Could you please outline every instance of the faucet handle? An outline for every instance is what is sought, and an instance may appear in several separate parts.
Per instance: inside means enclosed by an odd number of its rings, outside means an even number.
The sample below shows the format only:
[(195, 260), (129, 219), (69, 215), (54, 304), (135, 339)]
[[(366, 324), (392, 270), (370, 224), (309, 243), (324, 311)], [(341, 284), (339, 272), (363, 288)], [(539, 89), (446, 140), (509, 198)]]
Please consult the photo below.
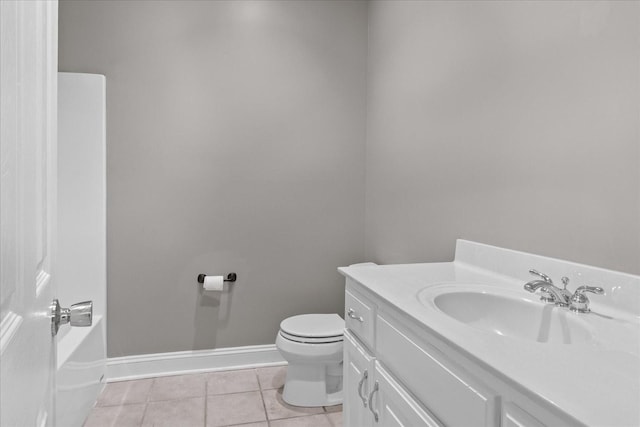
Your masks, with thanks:
[(589, 304), (589, 300), (585, 293), (588, 292), (600, 295), (605, 295), (604, 289), (600, 287), (586, 286), (579, 286), (576, 290), (570, 300), (570, 310), (575, 312), (582, 313), (586, 313), (590, 312)]
[(589, 292), (600, 295), (604, 295), (605, 294), (604, 289), (600, 287), (588, 286), (581, 286), (577, 288), (575, 292), (583, 294), (585, 292)]
[(550, 284), (553, 284), (553, 281), (550, 277), (545, 274), (534, 269), (530, 269), (529, 272), (531, 274), (539, 277), (546, 282)]

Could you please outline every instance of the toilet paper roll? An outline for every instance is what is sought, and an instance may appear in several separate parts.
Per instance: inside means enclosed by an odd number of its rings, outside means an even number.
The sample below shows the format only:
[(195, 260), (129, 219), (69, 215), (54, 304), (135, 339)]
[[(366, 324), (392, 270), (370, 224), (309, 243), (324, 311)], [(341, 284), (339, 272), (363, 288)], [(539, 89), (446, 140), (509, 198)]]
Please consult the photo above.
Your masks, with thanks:
[(223, 291), (224, 287), (224, 276), (211, 276), (207, 275), (204, 279), (203, 287), (205, 291)]

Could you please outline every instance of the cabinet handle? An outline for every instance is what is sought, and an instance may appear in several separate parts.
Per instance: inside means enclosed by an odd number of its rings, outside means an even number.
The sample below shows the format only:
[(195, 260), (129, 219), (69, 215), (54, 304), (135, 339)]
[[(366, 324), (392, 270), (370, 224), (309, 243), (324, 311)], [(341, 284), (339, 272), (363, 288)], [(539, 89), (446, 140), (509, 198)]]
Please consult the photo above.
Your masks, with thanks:
[(363, 322), (364, 320), (362, 316), (357, 316), (357, 315), (354, 309), (350, 308), (349, 309), (347, 313), (348, 317), (349, 317), (360, 322)]
[(367, 380), (368, 376), (368, 371), (364, 370), (361, 380), (359, 381), (358, 388), (358, 394), (362, 401), (363, 405), (363, 407), (367, 408), (367, 402), (366, 397), (362, 395), (362, 389), (365, 381)]
[(373, 400), (374, 394), (378, 391), (379, 387), (378, 381), (375, 381), (373, 389), (370, 394), (368, 400), (368, 402), (369, 408), (373, 415), (375, 422), (378, 422), (379, 418), (378, 412), (373, 409)]

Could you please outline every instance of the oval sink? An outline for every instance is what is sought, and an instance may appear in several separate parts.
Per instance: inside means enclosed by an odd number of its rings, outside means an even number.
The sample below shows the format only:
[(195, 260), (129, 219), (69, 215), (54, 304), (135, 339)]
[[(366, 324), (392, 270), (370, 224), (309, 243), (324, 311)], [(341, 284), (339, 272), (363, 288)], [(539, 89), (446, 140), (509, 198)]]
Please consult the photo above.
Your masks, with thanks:
[(528, 296), (524, 290), (520, 293), (500, 288), (486, 290), (486, 286), (475, 285), (461, 287), (447, 286), (435, 292), (428, 288), (423, 291), (430, 291), (418, 297), (423, 302), (432, 302), (438, 310), (452, 318), (467, 325), (506, 337), (522, 339), (541, 343), (560, 344), (569, 344), (585, 342), (592, 340), (592, 335), (588, 324), (576, 314), (566, 309), (543, 303)]

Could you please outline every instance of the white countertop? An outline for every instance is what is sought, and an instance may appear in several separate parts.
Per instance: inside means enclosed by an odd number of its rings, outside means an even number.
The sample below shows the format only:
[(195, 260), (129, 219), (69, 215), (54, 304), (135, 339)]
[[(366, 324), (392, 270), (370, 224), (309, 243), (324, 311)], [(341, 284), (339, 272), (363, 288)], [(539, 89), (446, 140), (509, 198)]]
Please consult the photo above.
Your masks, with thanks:
[[(535, 395), (583, 423), (594, 426), (640, 426), (640, 277), (559, 260), (458, 240), (455, 262), (394, 265), (358, 265), (340, 268), (341, 273), (351, 278), (408, 315), (449, 344), (484, 364), (505, 379)], [(595, 333), (594, 341), (571, 344), (548, 344), (506, 337), (468, 326), (448, 316), (432, 305), (421, 303), (416, 295), (424, 289), (448, 283), (522, 290), (523, 297), (538, 299), (521, 288), (530, 279), (528, 268), (535, 268), (548, 274), (558, 282), (560, 275), (568, 275), (575, 283), (569, 285), (570, 291), (583, 284), (605, 287), (605, 296), (590, 296), (592, 313), (585, 314), (569, 313), (578, 316), (586, 316)]]

